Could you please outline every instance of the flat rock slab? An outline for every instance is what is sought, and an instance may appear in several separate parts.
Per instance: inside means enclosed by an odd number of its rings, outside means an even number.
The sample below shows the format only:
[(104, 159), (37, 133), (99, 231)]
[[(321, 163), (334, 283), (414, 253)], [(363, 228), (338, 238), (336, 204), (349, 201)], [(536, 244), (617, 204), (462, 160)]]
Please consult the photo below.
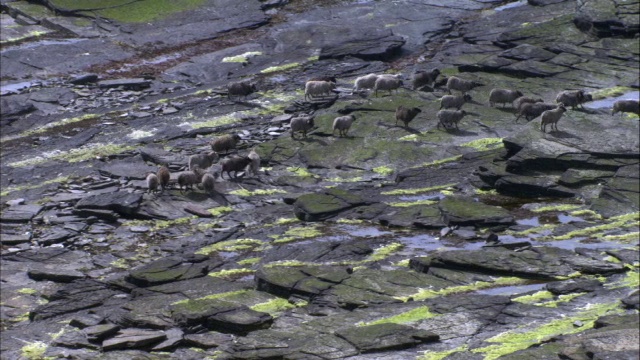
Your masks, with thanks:
[(29, 205), (20, 205), (12, 206), (6, 209), (0, 216), (0, 222), (29, 222), (44, 208), (39, 205), (27, 204)]
[(167, 335), (162, 331), (154, 331), (139, 329), (123, 329), (114, 337), (103, 341), (102, 346), (102, 351), (107, 351), (121, 349), (127, 349), (144, 348), (154, 344), (158, 343), (167, 339)]
[(48, 280), (56, 282), (67, 283), (71, 282), (75, 280), (84, 278), (85, 274), (77, 270), (70, 268), (75, 267), (74, 265), (68, 266), (58, 264), (56, 265), (49, 265), (39, 266), (35, 269), (31, 269), (26, 273), (30, 278), (37, 281)]
[(414, 258), (410, 260), (410, 267), (418, 271), (426, 272), (430, 267), (471, 270), (489, 274), (501, 274), (533, 278), (548, 279), (571, 275), (577, 271), (590, 274), (609, 274), (626, 271), (624, 267), (620, 264), (597, 260), (585, 256), (581, 256), (569, 250), (550, 247), (535, 247), (529, 250), (518, 252), (502, 249), (466, 250), (441, 252), (424, 258)]
[(364, 353), (407, 348), (415, 346), (421, 343), (439, 341), (439, 336), (431, 332), (417, 329), (410, 326), (392, 323), (384, 323), (375, 325), (352, 327), (336, 331), (336, 335), (344, 339), (355, 346), (359, 350)]
[(205, 349), (210, 348), (218, 347), (226, 343), (228, 343), (234, 340), (234, 336), (230, 334), (226, 334), (213, 331), (210, 331), (206, 333), (194, 334), (188, 334), (184, 336), (184, 340), (187, 344), (201, 348)]
[(483, 204), (466, 197), (447, 197), (438, 204), (445, 224), (449, 226), (453, 225), (468, 226), (481, 226), (504, 225), (509, 225), (514, 223), (514, 218), (508, 211), (501, 207)]
[(287, 297), (294, 295), (310, 298), (317, 295), (349, 277), (345, 267), (341, 267), (319, 266), (320, 267), (298, 267), (294, 268), (278, 267), (261, 267), (255, 274), (255, 281), (257, 290), (264, 291), (278, 296)]
[(88, 196), (78, 201), (75, 207), (77, 209), (111, 210), (123, 215), (131, 215), (135, 213), (139, 207), (143, 196), (139, 193), (130, 193), (122, 191), (117, 192)]
[(209, 317), (206, 322), (206, 327), (210, 329), (241, 334), (256, 330), (270, 327), (274, 319), (270, 314), (253, 310), (247, 307), (240, 307), (231, 311), (221, 312)]
[(576, 196), (576, 192), (564, 186), (558, 184), (557, 176), (530, 176), (508, 175), (502, 177), (496, 181), (494, 185), (497, 191), (502, 194), (507, 195), (525, 198), (546, 197), (557, 197), (568, 198)]
[(145, 180), (148, 172), (156, 173), (158, 167), (147, 165), (142, 156), (136, 154), (136, 156), (121, 160), (112, 161), (103, 166), (99, 170), (100, 174), (106, 176), (113, 178), (126, 178), (132, 180)]
[(127, 281), (142, 287), (157, 285), (175, 281), (183, 280), (205, 276), (209, 270), (210, 263), (204, 262), (205, 258), (201, 257), (196, 257), (192, 259), (185, 259), (177, 257), (167, 257), (153, 262), (130, 271)]
[(298, 197), (294, 204), (294, 213), (298, 219), (305, 221), (322, 221), (338, 214), (343, 211), (359, 206), (367, 204), (365, 200), (358, 196), (344, 190), (334, 188), (323, 191), (322, 193), (305, 194)]
[(124, 79), (106, 80), (100, 81), (97, 83), (100, 88), (115, 88), (122, 87), (126, 89), (138, 90), (150, 87), (152, 81), (142, 78), (131, 78), (129, 79)]

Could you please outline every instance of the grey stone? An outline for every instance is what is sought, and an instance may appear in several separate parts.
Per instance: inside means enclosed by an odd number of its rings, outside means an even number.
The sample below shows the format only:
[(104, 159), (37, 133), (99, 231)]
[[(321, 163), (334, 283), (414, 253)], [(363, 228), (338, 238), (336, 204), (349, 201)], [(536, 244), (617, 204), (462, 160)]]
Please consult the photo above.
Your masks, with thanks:
[(108, 351), (120, 349), (128, 349), (143, 348), (151, 346), (166, 340), (168, 335), (161, 331), (154, 331), (139, 329), (123, 329), (115, 336), (102, 342), (102, 347), (103, 351)]
[(336, 335), (346, 340), (363, 353), (407, 348), (412, 347), (424, 342), (433, 342), (439, 340), (439, 336), (431, 332), (416, 329), (410, 326), (392, 323), (347, 328), (337, 331)]
[(75, 206), (76, 209), (107, 210), (114, 211), (122, 215), (131, 215), (135, 213), (140, 205), (142, 198), (142, 194), (136, 193), (130, 193), (119, 191), (119, 192), (104, 194), (88, 196), (80, 200)]

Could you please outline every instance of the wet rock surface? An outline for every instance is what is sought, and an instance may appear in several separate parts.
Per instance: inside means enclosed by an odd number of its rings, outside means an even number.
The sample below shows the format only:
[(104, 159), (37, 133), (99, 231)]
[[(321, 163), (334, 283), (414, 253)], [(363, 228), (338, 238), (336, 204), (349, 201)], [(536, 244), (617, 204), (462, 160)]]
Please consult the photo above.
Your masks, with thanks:
[[(1, 316), (0, 351), (5, 359), (71, 358), (254, 359), (483, 359), (638, 358), (638, 263), (640, 192), (640, 141), (637, 114), (610, 115), (615, 99), (638, 99), (638, 1), (585, 0), (412, 2), (336, 1), (216, 1), (148, 8), (146, 2), (126, 2), (109, 9), (44, 2), (2, 2), (1, 135)], [(492, 88), (512, 88), (552, 104), (561, 90), (584, 90), (590, 100), (564, 113), (555, 130), (540, 131), (540, 118), (517, 121), (513, 106), (491, 107), (488, 100)], [(234, 178), (225, 172), (224, 160), (206, 170), (214, 176), (213, 189), (183, 187), (190, 156), (211, 151), (210, 140), (225, 134), (238, 134), (238, 145), (219, 157), (259, 155), (259, 172), (239, 168)], [(438, 127), (436, 114), (450, 76), (477, 82), (458, 128)], [(355, 78), (371, 73), (396, 74), (405, 84), (395, 92), (353, 91)], [(304, 81), (321, 76), (335, 77), (336, 86), (329, 96), (304, 99)], [(313, 115), (315, 124), (306, 137), (290, 135), (291, 117)], [(441, 73), (433, 84), (410, 90), (414, 71), (438, 68)], [(242, 80), (255, 84), (257, 90), (243, 97), (228, 97), (228, 83)], [(407, 127), (395, 126), (398, 105), (423, 110)], [(333, 119), (347, 114), (356, 116), (347, 137), (333, 134)], [(150, 190), (147, 176), (165, 165), (170, 173), (167, 186)]]

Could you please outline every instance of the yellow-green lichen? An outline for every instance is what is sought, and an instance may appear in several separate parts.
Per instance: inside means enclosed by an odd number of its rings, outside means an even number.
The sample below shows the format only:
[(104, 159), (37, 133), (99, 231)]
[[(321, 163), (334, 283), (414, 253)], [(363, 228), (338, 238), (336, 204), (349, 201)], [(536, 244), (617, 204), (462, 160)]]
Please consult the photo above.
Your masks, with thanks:
[(394, 264), (395, 266), (402, 267), (409, 267), (410, 263), (410, 259), (406, 259), (399, 261)]
[(384, 318), (369, 322), (355, 324), (358, 326), (364, 326), (382, 324), (386, 323), (407, 324), (414, 323), (418, 321), (438, 316), (438, 314), (431, 313), (427, 306), (422, 306), (413, 309), (390, 317)]
[(279, 226), (286, 225), (299, 222), (301, 220), (291, 217), (293, 218), (279, 218), (272, 224)]
[(497, 190), (493, 189), (488, 190), (476, 189), (475, 188), (474, 192), (479, 195), (494, 195), (492, 196), (498, 195), (498, 194)]
[(305, 262), (297, 260), (281, 260), (277, 261), (271, 262), (265, 265), (267, 268), (279, 266), (294, 267), (296, 267), (314, 265), (313, 263)]
[(264, 243), (260, 240), (248, 238), (239, 238), (241, 239), (227, 240), (223, 241), (204, 247), (200, 249), (195, 252), (197, 254), (207, 255), (211, 254), (215, 252), (233, 252), (251, 250), (263, 244)]
[[(581, 332), (591, 328), (597, 319), (601, 316), (614, 313), (622, 313), (623, 311), (616, 302), (607, 304), (598, 304), (587, 307), (575, 315), (549, 321), (534, 327), (529, 327), (523, 330), (515, 330), (502, 333), (486, 340), (486, 342), (498, 344), (474, 349), (470, 350), (475, 353), (484, 353), (484, 360), (491, 360), (497, 359), (505, 355), (540, 344), (555, 336), (571, 334)], [(583, 326), (579, 327), (573, 326), (576, 321), (582, 322)]]
[(384, 259), (390, 255), (398, 251), (404, 247), (404, 244), (400, 243), (392, 243), (376, 249), (375, 249), (373, 253), (370, 255), (366, 261), (379, 261)]
[(61, 176), (56, 178), (42, 182), (38, 184), (27, 185), (13, 186), (8, 186), (4, 191), (0, 192), (0, 196), (6, 196), (12, 192), (17, 191), (21, 191), (33, 189), (42, 187), (50, 184), (59, 183), (65, 183), (70, 180), (70, 176)]
[(235, 112), (233, 113), (217, 117), (207, 120), (199, 122), (189, 123), (184, 123), (190, 126), (195, 129), (207, 127), (215, 127), (223, 125), (231, 124), (240, 121), (239, 117), (236, 115), (242, 112)]
[(614, 241), (616, 242), (629, 244), (633, 243), (637, 243), (640, 239), (640, 232), (630, 232), (630, 233), (614, 235), (606, 235), (602, 237), (603, 240), (608, 241)]
[(637, 271), (628, 271), (625, 275), (625, 277), (620, 280), (611, 283), (605, 284), (606, 287), (612, 289), (627, 287), (627, 288), (636, 289), (640, 286), (640, 273)]
[(259, 262), (261, 259), (261, 257), (251, 257), (253, 258), (248, 258), (243, 260), (237, 261), (237, 264), (243, 266), (253, 265), (259, 263)]
[(412, 168), (430, 167), (440, 165), (442, 164), (456, 161), (462, 158), (462, 155), (457, 155), (452, 157), (436, 160), (426, 163), (414, 167)]
[(502, 138), (482, 138), (484, 139), (479, 139), (464, 143), (459, 146), (471, 147), (479, 151), (484, 151), (498, 148), (502, 146)]
[(187, 299), (176, 301), (170, 305), (177, 305), (186, 304), (190, 302), (190, 301), (205, 300), (223, 299), (231, 297), (235, 297), (239, 295), (243, 295), (249, 292), (251, 290), (235, 290), (237, 291), (224, 292), (222, 293), (212, 294), (202, 297), (194, 299)]
[(288, 230), (282, 235), (270, 235), (268, 236), (274, 239), (273, 243), (276, 244), (281, 243), (285, 243), (294, 241), (307, 239), (315, 237), (322, 235), (322, 231), (318, 230), (317, 226), (312, 225), (310, 226), (298, 227), (292, 228)]
[(66, 118), (59, 121), (49, 123), (43, 126), (25, 131), (20, 134), (19, 137), (31, 136), (37, 134), (43, 133), (53, 128), (62, 126), (74, 123), (82, 122), (82, 121), (95, 119), (100, 116), (97, 114), (86, 114), (81, 116), (72, 118)]
[(424, 188), (404, 189), (400, 189), (382, 192), (381, 191), (381, 195), (412, 195), (421, 193), (437, 191), (458, 185), (455, 182), (450, 184), (440, 185), (429, 187)]
[(602, 216), (596, 212), (592, 210), (588, 209), (585, 209), (581, 210), (576, 210), (569, 213), (569, 215), (573, 216), (588, 217), (592, 219), (596, 219), (598, 220), (602, 219)]
[(275, 316), (287, 310), (295, 308), (296, 306), (290, 303), (286, 299), (280, 298), (276, 298), (266, 302), (262, 303), (251, 306), (250, 308), (255, 311), (263, 312), (268, 313), (273, 316)]
[(594, 100), (598, 100), (611, 97), (616, 97), (635, 90), (633, 88), (621, 86), (617, 86), (615, 87), (607, 88), (603, 89), (599, 89), (592, 92), (590, 92)]
[(153, 231), (158, 231), (170, 227), (180, 225), (187, 225), (191, 224), (191, 221), (198, 218), (195, 216), (190, 216), (169, 220), (132, 220), (124, 222), (123, 225), (128, 227), (139, 226), (148, 226)]
[(449, 295), (451, 294), (467, 292), (488, 288), (503, 286), (520, 285), (527, 284), (527, 280), (515, 277), (501, 277), (492, 282), (478, 281), (472, 284), (448, 287), (439, 290), (425, 289), (420, 289), (414, 294), (402, 297), (395, 297), (400, 300), (405, 301), (412, 297), (414, 301), (421, 301), (430, 298)]
[(441, 360), (446, 358), (450, 355), (460, 352), (466, 352), (468, 349), (468, 345), (463, 345), (456, 348), (448, 350), (442, 351), (426, 351), (421, 355), (416, 358), (416, 360)]
[(285, 64), (278, 66), (274, 66), (266, 68), (262, 70), (261, 69), (261, 73), (265, 74), (287, 70), (300, 66), (300, 64), (296, 62), (292, 62), (294, 63)]
[(512, 301), (517, 302), (528, 304), (532, 304), (539, 303), (545, 300), (553, 299), (554, 295), (550, 292), (546, 290), (542, 290), (544, 291), (539, 291), (533, 294), (520, 296), (512, 299)]
[(416, 200), (418, 201), (406, 202), (391, 202), (386, 204), (393, 207), (408, 207), (422, 205), (432, 205), (438, 203), (438, 201), (432, 200)]
[(547, 212), (555, 211), (559, 212), (575, 210), (581, 208), (582, 206), (583, 205), (571, 204), (557, 204), (555, 205), (541, 206), (530, 209), (531, 211), (536, 213)]
[[(48, 348), (47, 344), (41, 341), (35, 341), (29, 343), (21, 348), (21, 354), (24, 359), (35, 360), (41, 360), (45, 359), (44, 354)], [(53, 357), (49, 357), (47, 358), (53, 359)]]
[(219, 216), (226, 213), (233, 211), (233, 208), (232, 208), (228, 206), (221, 206), (219, 207), (211, 208), (207, 210), (211, 215), (215, 216)]
[(286, 193), (286, 191), (278, 189), (258, 189), (251, 191), (244, 189), (240, 189), (238, 190), (234, 190), (229, 192), (229, 194), (240, 196), (246, 196), (271, 195), (281, 193)]
[(33, 295), (37, 293), (37, 290), (30, 288), (22, 288), (16, 291), (18, 292), (16, 293), (28, 295)]
[(554, 237), (555, 240), (565, 240), (577, 237), (591, 236), (598, 237), (604, 236), (603, 232), (611, 230), (616, 230), (624, 228), (640, 226), (639, 216), (640, 212), (631, 213), (612, 217), (604, 224), (594, 226), (576, 230), (567, 233), (563, 235)]
[(232, 269), (222, 270), (214, 272), (209, 272), (208, 276), (223, 278), (233, 277), (241, 275), (247, 275), (252, 274), (256, 271), (255, 270), (243, 268), (239, 269)]
[(337, 223), (346, 224), (360, 224), (364, 223), (364, 220), (358, 219), (349, 219), (341, 218), (336, 221)]
[(295, 174), (297, 176), (302, 177), (306, 177), (319, 178), (319, 176), (314, 174), (310, 172), (309, 171), (308, 169), (300, 167), (287, 167), (286, 170), (290, 172)]
[(129, 265), (126, 259), (122, 258), (119, 258), (119, 259), (112, 261), (110, 264), (112, 267), (122, 269), (128, 269), (129, 267)]
[(384, 176), (388, 176), (394, 173), (394, 169), (390, 168), (386, 166), (378, 166), (380, 167), (373, 168), (372, 171), (376, 173), (380, 174)]
[(234, 56), (228, 57), (223, 58), (222, 61), (224, 63), (242, 63), (247, 62), (248, 58), (262, 55), (262, 52), (258, 51), (253, 51), (249, 52), (246, 52), (242, 54)]
[(354, 182), (358, 182), (363, 181), (363, 178), (359, 176), (355, 177), (349, 178), (336, 177), (328, 179), (326, 180), (329, 182), (338, 182), (343, 183)]
[(8, 164), (9, 166), (16, 167), (22, 167), (41, 164), (51, 160), (62, 160), (70, 162), (79, 162), (100, 157), (104, 157), (121, 153), (127, 151), (137, 148), (134, 146), (118, 144), (102, 144), (98, 143), (84, 146), (66, 151), (60, 151), (58, 150), (43, 154), (42, 156), (37, 156)]

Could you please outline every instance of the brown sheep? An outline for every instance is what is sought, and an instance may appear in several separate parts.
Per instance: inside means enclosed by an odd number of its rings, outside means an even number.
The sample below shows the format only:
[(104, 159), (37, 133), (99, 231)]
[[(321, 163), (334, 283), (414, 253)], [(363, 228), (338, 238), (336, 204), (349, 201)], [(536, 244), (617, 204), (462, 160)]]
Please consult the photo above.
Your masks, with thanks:
[(225, 171), (231, 179), (231, 171), (235, 172), (233, 178), (237, 178), (237, 173), (240, 171), (244, 171), (247, 166), (251, 164), (252, 160), (248, 157), (244, 156), (236, 156), (232, 157), (228, 157), (222, 160), (221, 163), (222, 169), (221, 174), (221, 178), (224, 178)]
[(161, 186), (162, 190), (163, 191), (169, 187), (170, 177), (170, 172), (167, 166), (163, 165), (164, 166), (161, 166), (157, 172), (157, 177), (159, 181), (159, 185)]
[(238, 143), (241, 139), (239, 135), (235, 134), (228, 134), (219, 137), (211, 141), (210, 144), (213, 151), (217, 153), (226, 153), (233, 149), (235, 149)]
[(412, 108), (407, 108), (401, 105), (397, 107), (395, 115), (396, 119), (396, 123), (395, 124), (397, 125), (399, 120), (403, 122), (405, 127), (408, 127), (409, 122), (413, 120), (421, 111), (422, 110), (416, 107)]

